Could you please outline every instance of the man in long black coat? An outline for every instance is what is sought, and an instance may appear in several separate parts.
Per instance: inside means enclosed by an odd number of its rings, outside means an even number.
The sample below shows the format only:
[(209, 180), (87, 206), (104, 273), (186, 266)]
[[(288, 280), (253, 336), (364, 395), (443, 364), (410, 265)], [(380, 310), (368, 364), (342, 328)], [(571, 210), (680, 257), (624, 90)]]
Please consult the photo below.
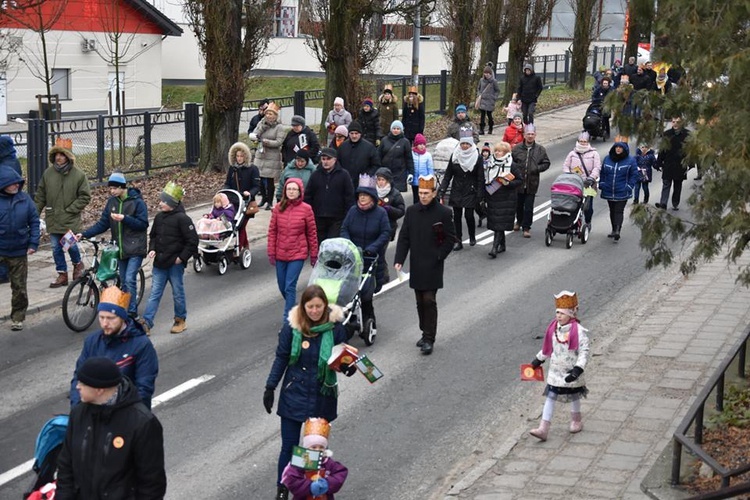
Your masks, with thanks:
[(410, 286), (415, 292), (421, 337), (417, 344), (423, 354), (428, 355), (432, 353), (436, 335), (438, 313), (436, 299), (437, 290), (443, 287), (444, 262), (451, 251), (456, 239), (451, 210), (437, 202), (437, 183), (434, 174), (426, 177), (420, 177), (418, 187), (419, 203), (408, 207), (398, 239), (393, 268), (400, 272), (408, 254), (410, 253)]
[(672, 199), (672, 206), (673, 210), (678, 210), (680, 202), (683, 181), (686, 177), (687, 173), (687, 166), (684, 165), (685, 154), (684, 149), (684, 144), (690, 133), (685, 128), (681, 117), (674, 117), (672, 120), (672, 128), (664, 133), (664, 141), (668, 144), (668, 148), (660, 150), (656, 161), (655, 168), (662, 171), (662, 177), (663, 183), (660, 202), (655, 205), (659, 208), (666, 209), (669, 198), (670, 189), (673, 188)]

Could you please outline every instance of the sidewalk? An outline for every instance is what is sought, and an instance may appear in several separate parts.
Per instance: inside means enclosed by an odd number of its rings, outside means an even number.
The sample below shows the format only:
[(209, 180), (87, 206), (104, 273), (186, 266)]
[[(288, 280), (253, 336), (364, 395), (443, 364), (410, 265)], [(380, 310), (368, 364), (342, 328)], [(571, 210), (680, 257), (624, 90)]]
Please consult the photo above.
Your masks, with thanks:
[[(60, 306), (66, 288), (51, 289), (47, 286), (55, 279), (54, 263), (49, 246), (45, 246), (29, 258), (28, 293), (30, 303), (27, 316)], [(579, 129), (587, 104), (563, 108), (538, 115), (535, 120), (538, 129), (537, 142), (543, 145), (547, 145), (566, 137), (574, 136)], [(260, 242), (253, 244), (253, 242), (265, 238), (270, 217), (270, 211), (261, 210), (247, 225), (248, 237), (251, 243), (251, 249), (256, 249), (265, 244)], [(0, 311), (0, 320), (8, 323), (0, 325), (0, 329), (9, 329), (11, 294), (9, 284), (0, 285), (0, 303), (4, 306)], [(498, 111), (498, 124), (493, 135), (480, 136), (480, 141), (493, 143), (501, 140), (504, 129), (505, 120), (500, 121), (501, 115)], [(195, 221), (208, 211), (208, 205), (194, 207), (187, 210), (188, 215)], [(150, 277), (150, 262), (147, 258), (144, 262), (146, 277)], [(108, 231), (98, 237), (108, 239), (110, 236)], [(69, 271), (73, 271), (68, 259)], [(188, 266), (188, 272), (192, 272), (192, 266)], [(86, 265), (90, 265), (90, 260), (85, 260)], [(152, 221), (155, 214), (150, 214)], [(190, 203), (189, 197), (185, 202)], [(430, 146), (434, 148), (435, 143)]]
[[(671, 437), (698, 393), (734, 345), (746, 331), (750, 318), (750, 290), (735, 283), (736, 272), (720, 259), (702, 266), (694, 275), (684, 279), (675, 269), (671, 282), (627, 321), (609, 321), (601, 326), (613, 329), (606, 346), (596, 345), (586, 375), (591, 394), (582, 403), (584, 430), (578, 434), (568, 433), (569, 405), (557, 404), (548, 440), (542, 443), (527, 433), (538, 424), (544, 398), (535, 398), (536, 407), (519, 420), (519, 426), (489, 446), (490, 450), (447, 491), (446, 499), (499, 500), (538, 498), (615, 499), (677, 499), (691, 496), (670, 486), (671, 460)], [(750, 258), (744, 258), (742, 264), (746, 265)]]

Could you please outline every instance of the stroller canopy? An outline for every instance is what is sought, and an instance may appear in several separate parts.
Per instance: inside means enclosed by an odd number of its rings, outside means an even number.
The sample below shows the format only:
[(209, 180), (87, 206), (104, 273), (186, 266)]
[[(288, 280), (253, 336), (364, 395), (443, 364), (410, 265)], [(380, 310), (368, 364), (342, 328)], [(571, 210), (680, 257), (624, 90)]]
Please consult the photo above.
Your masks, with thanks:
[(360, 252), (356, 245), (346, 238), (331, 238), (323, 241), (320, 246), (318, 254), (318, 260), (313, 270), (308, 284), (316, 284), (323, 288), (330, 303), (335, 303), (343, 307), (353, 299), (358, 289), (363, 270), (363, 264)]
[(551, 187), (551, 210), (554, 212), (570, 213), (576, 210), (583, 199), (584, 183), (580, 175), (573, 173), (563, 173), (556, 178)]

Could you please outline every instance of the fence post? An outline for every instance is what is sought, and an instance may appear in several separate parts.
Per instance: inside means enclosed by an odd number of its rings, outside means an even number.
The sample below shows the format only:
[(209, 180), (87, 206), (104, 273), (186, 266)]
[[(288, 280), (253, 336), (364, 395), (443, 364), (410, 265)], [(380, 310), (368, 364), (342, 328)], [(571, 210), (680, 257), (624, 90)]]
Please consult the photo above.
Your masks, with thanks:
[(569, 50), (565, 50), (565, 56), (564, 73), (565, 81), (569, 81), (570, 60), (571, 54)]
[(28, 121), (27, 138), (27, 176), (28, 180), (27, 189), (28, 194), (33, 197), (47, 164), (48, 148), (48, 141), (47, 122), (43, 119), (32, 119)]
[(440, 109), (440, 114), (445, 114), (447, 105), (447, 70), (441, 70), (440, 75), (440, 103), (439, 105)]
[[(105, 140), (106, 142), (105, 133), (105, 122), (104, 115), (97, 115), (96, 126), (96, 137), (97, 145), (96, 143), (97, 158), (96, 162), (97, 174), (97, 181), (102, 183), (105, 173)], [(124, 148), (124, 145), (120, 146)]]
[(674, 439), (672, 440), (673, 446), (672, 466), (671, 477), (671, 485), (675, 486), (679, 485), (681, 464), (682, 444), (678, 440)]
[(194, 103), (185, 103), (185, 136), (186, 158), (184, 166), (196, 166), (200, 157), (200, 133), (198, 104)]
[(144, 114), (144, 119), (143, 123), (144, 127), (144, 171), (147, 176), (152, 166), (152, 152), (151, 129), (152, 131), (151, 122), (151, 114), (147, 110)]
[(546, 85), (547, 81), (547, 58), (548, 57), (544, 56), (543, 61), (543, 78), (542, 76), (543, 81), (543, 85)]
[(407, 77), (401, 77), (401, 83), (402, 91), (401, 98), (396, 101), (402, 104), (403, 104), (403, 97), (407, 95), (407, 87), (406, 83), (407, 81)]
[(610, 68), (614, 66), (615, 56), (615, 46), (613, 43), (611, 46), (611, 54), (609, 66)]
[(305, 117), (305, 92), (301, 90), (296, 90), (294, 93), (294, 114), (300, 116)]
[(427, 87), (426, 82), (427, 78), (423, 77), (418, 79), (421, 81), (422, 90), (422, 94), (424, 102), (426, 109), (427, 97)]
[(598, 69), (598, 63), (599, 47), (594, 47), (593, 56), (593, 61), (591, 74), (597, 73)]

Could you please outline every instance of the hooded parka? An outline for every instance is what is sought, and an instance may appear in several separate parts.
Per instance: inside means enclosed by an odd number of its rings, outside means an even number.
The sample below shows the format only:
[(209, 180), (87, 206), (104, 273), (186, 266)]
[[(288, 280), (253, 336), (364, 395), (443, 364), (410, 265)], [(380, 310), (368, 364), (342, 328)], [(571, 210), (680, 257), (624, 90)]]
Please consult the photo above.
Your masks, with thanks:
[[(0, 256), (9, 257), (24, 257), (29, 249), (38, 250), (40, 235), (40, 229), (38, 213), (30, 196), (22, 191), (24, 180), (15, 170), (7, 166), (0, 166)], [(20, 184), (18, 193), (11, 195), (5, 192), (4, 188), (16, 183)]]
[[(51, 234), (63, 234), (70, 230), (76, 233), (81, 232), (81, 214), (91, 200), (91, 194), (88, 180), (85, 173), (75, 165), (75, 157), (70, 151), (58, 146), (53, 146), (49, 151), (50, 166), (45, 170), (36, 191), (35, 200), (37, 210), (40, 214), (44, 211), (47, 231)], [(58, 172), (54, 166), (55, 154), (63, 153), (67, 158), (71, 168), (64, 173)]]
[[(280, 122), (278, 116), (276, 120), (273, 124), (269, 123), (265, 117), (261, 120), (254, 132), (257, 136), (259, 146), (255, 156), (254, 163), (258, 167), (261, 177), (274, 179), (274, 181), (278, 181), (282, 168), (281, 148), (286, 134), (286, 129)], [(263, 144), (263, 140), (267, 140), (268, 144)]]

